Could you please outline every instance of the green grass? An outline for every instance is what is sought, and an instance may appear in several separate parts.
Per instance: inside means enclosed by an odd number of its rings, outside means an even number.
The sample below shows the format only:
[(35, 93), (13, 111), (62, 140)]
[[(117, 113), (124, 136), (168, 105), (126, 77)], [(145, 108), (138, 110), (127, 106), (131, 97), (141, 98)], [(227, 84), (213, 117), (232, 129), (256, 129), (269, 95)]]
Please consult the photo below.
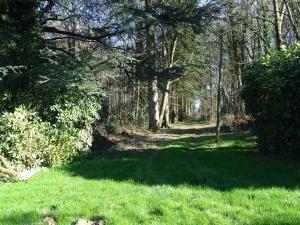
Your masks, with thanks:
[(28, 181), (11, 184), (0, 183), (0, 225), (39, 224), (47, 215), (56, 218), (58, 224), (71, 224), (79, 218), (96, 219), (102, 219), (108, 224), (124, 225), (129, 224), (196, 224), (300, 224), (300, 164), (294, 161), (287, 161), (281, 158), (262, 155), (255, 151), (255, 140), (249, 133), (234, 133), (222, 135), (222, 144), (215, 144), (213, 136), (205, 135), (195, 139), (192, 134), (183, 135), (181, 140), (160, 144), (160, 149), (149, 149), (143, 152), (134, 150), (124, 152), (120, 151), (103, 155), (93, 160), (75, 163), (66, 167), (51, 169), (37, 175)]

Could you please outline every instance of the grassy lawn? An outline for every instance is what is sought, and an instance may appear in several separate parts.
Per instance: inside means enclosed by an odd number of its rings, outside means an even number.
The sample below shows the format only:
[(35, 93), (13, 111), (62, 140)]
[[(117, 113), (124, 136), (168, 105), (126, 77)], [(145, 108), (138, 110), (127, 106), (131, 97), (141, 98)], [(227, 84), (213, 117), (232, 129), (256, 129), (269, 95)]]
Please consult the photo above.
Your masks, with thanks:
[(107, 224), (125, 225), (130, 224), (219, 224), (300, 224), (300, 164), (282, 159), (263, 155), (255, 151), (255, 140), (249, 133), (235, 133), (223, 135), (221, 145), (214, 144), (214, 136), (206, 135), (195, 138), (192, 132), (187, 132), (179, 140), (161, 143), (159, 149), (148, 149), (144, 151), (130, 150), (104, 154), (95, 159), (76, 163), (66, 167), (50, 169), (37, 175), (28, 181), (11, 184), (0, 183), (0, 225), (41, 224), (42, 219), (48, 216), (56, 218), (58, 224), (71, 224), (79, 218), (96, 219), (102, 219)]

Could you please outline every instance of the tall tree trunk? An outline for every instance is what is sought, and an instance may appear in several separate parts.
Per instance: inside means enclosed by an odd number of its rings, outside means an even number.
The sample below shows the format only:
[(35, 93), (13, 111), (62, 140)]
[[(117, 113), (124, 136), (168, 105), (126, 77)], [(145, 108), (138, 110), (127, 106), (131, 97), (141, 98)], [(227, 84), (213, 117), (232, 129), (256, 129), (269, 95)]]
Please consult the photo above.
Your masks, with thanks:
[(170, 109), (169, 98), (167, 101), (165, 112), (165, 118), (166, 128), (170, 128)]
[[(213, 110), (214, 112), (213, 107), (214, 103), (213, 102), (214, 98), (213, 91), (213, 74), (212, 67), (213, 66), (209, 65), (209, 88), (210, 86), (209, 92), (210, 102), (209, 111), (208, 120), (210, 123), (213, 119)], [(211, 43), (212, 43), (212, 38), (210, 37), (212, 37), (210, 34), (209, 47), (209, 53), (211, 57), (213, 54)]]
[[(243, 34), (242, 39), (240, 43), (240, 58), (241, 62), (240, 63), (240, 69), (241, 73), (239, 77), (240, 81), (239, 79), (241, 90), (243, 86), (242, 77), (242, 73), (244, 69), (246, 63), (245, 50), (245, 41), (246, 25), (244, 25)], [(245, 113), (245, 104), (241, 96), (240, 97), (240, 104), (241, 110), (240, 110), (243, 116)], [(262, 55), (262, 50), (263, 48), (261, 45), (261, 53)], [(261, 44), (262, 46), (262, 43)]]
[(221, 36), (220, 39), (220, 52), (219, 69), (218, 67), (219, 72), (218, 81), (217, 98), (217, 115), (216, 132), (216, 142), (218, 143), (220, 140), (220, 136), (221, 116), (221, 92), (222, 76), (223, 58), (223, 36)]
[(135, 112), (135, 118), (137, 121), (139, 117), (140, 103), (140, 82), (141, 81), (137, 80), (136, 93), (136, 97), (135, 102), (136, 100), (135, 105), (136, 103)]
[(213, 110), (214, 112), (213, 107), (214, 103), (212, 102), (214, 102), (213, 89), (212, 77), (213, 75), (212, 69), (210, 66), (210, 72), (209, 81), (210, 91), (209, 89), (210, 93), (210, 104), (209, 115), (208, 120), (209, 122), (213, 121)]
[(148, 111), (149, 109), (149, 129), (155, 132), (158, 130), (159, 130), (159, 109), (158, 98), (158, 94), (157, 77), (154, 77), (154, 78), (148, 81), (148, 101), (149, 106)]
[[(135, 99), (136, 103), (135, 110), (135, 117), (136, 121), (139, 117), (140, 103), (140, 82), (141, 76), (142, 78), (144, 74), (143, 73), (144, 71), (139, 61), (136, 65), (135, 71), (136, 81), (136, 95)], [(143, 33), (140, 31), (138, 31), (136, 36), (136, 40), (135, 47), (136, 47), (135, 51), (137, 55), (137, 56), (140, 60), (141, 54), (142, 54), (144, 49), (143, 44)], [(136, 25), (139, 26), (139, 24)]]
[[(149, 109), (148, 107), (149, 117), (149, 129), (155, 132), (160, 129), (159, 128), (159, 113), (158, 92), (158, 80), (156, 75), (150, 74), (155, 71), (155, 60), (154, 56), (155, 40), (154, 27), (152, 26), (147, 29), (146, 41), (147, 46), (148, 64), (147, 72), (148, 78), (148, 103)], [(145, 8), (146, 10), (150, 10), (152, 6), (150, 0), (145, 0)]]
[(178, 95), (175, 95), (175, 114), (174, 123), (177, 123), (178, 122), (179, 112), (179, 102)]
[(268, 26), (267, 15), (266, 17), (267, 11), (267, 10), (265, 6), (266, 5), (262, 5), (262, 26), (263, 32), (262, 30), (263, 38), (263, 42), (264, 54), (269, 54), (270, 50), (270, 36), (268, 30), (269, 30)]
[(275, 37), (275, 41), (277, 50), (281, 50), (281, 46), (283, 41), (282, 38), (282, 22), (283, 18), (280, 11), (279, 12), (279, 7), (278, 0), (272, 0), (273, 5), (274, 17), (274, 21)]

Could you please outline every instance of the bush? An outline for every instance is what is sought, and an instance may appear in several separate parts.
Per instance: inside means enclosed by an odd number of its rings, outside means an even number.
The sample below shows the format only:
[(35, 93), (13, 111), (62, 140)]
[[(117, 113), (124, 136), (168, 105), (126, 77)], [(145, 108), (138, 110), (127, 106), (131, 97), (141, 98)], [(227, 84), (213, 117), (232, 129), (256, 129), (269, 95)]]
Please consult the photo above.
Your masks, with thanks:
[(66, 127), (74, 127), (80, 129), (90, 128), (93, 123), (99, 118), (100, 103), (98, 98), (92, 95), (88, 95), (75, 90), (76, 91), (70, 91), (64, 94), (57, 97), (54, 101), (54, 105), (50, 105), (50, 117), (47, 119), (53, 121), (53, 118), (55, 118), (54, 122), (58, 126), (64, 129)]
[[(0, 137), (1, 141), (0, 146), (0, 150), (1, 154), (3, 154), (14, 163), (23, 165), (29, 167), (38, 165), (42, 164), (42, 152), (40, 149), (44, 148), (48, 145), (48, 141), (38, 125), (40, 121), (37, 116), (36, 113), (30, 112), (23, 108), (17, 108), (14, 113), (4, 113), (0, 118)], [(44, 124), (46, 128), (46, 124)]]
[(243, 97), (246, 103), (246, 109), (254, 118), (255, 131), (258, 137), (258, 146), (261, 151), (266, 151), (270, 152), (296, 154), (300, 154), (300, 116), (299, 118), (300, 107), (300, 45), (296, 45), (295, 47), (275, 53), (261, 60), (255, 61), (246, 67), (243, 76), (244, 82)]
[(52, 166), (64, 164), (69, 162), (76, 158), (84, 156), (88, 153), (92, 143), (92, 134), (93, 132), (92, 125), (98, 118), (98, 113), (100, 106), (98, 99), (92, 96), (82, 94), (78, 94), (74, 92), (70, 92), (60, 96), (55, 100), (55, 104), (51, 106), (47, 112), (43, 111), (42, 115), (47, 114), (46, 120), (42, 120), (37, 111), (22, 106), (17, 108), (12, 112), (3, 113), (0, 117), (0, 152), (16, 166), (30, 168), (40, 166)]
[(221, 119), (222, 121), (221, 131), (225, 132), (238, 131), (242, 131), (249, 130), (251, 127), (251, 117), (250, 117), (247, 115), (236, 115), (228, 113), (226, 114), (224, 114)]

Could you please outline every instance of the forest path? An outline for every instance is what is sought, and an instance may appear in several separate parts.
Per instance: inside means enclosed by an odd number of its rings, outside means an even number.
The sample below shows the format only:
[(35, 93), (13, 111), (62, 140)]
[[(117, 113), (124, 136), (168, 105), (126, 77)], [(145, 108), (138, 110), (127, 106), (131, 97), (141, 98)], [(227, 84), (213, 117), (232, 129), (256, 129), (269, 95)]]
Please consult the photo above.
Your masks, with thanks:
[(113, 135), (108, 138), (113, 141), (118, 143), (118, 147), (125, 150), (130, 149), (136, 148), (135, 149), (145, 150), (150, 148), (152, 149), (161, 146), (161, 144), (179, 140), (183, 138), (190, 137), (192, 142), (197, 141), (200, 136), (210, 134), (214, 132), (215, 128), (212, 124), (204, 124), (192, 122), (187, 122), (183, 123), (178, 123), (172, 126), (172, 128), (167, 129), (163, 129), (156, 133), (154, 133), (147, 131), (138, 131), (132, 130), (127, 132), (120, 135)]

